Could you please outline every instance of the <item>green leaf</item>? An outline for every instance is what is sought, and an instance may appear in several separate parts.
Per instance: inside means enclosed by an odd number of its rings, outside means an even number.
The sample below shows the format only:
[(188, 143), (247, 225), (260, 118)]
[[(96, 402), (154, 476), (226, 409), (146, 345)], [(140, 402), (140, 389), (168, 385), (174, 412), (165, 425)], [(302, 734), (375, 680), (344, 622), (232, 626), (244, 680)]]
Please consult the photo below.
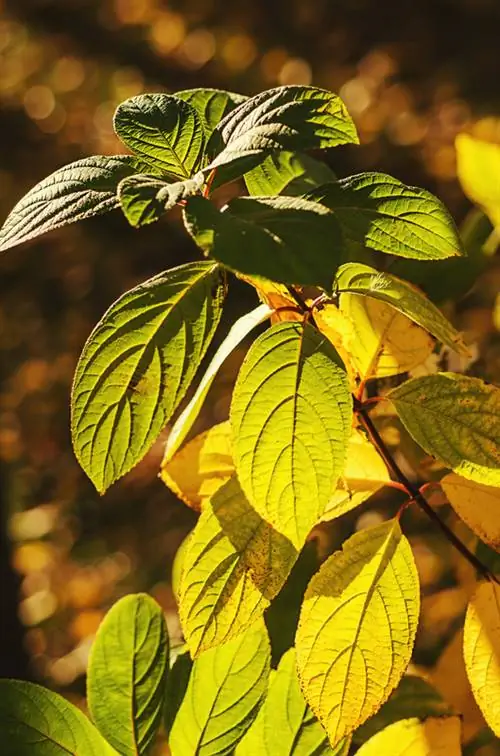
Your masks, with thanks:
[(195, 88), (176, 92), (175, 96), (187, 102), (197, 113), (203, 126), (207, 141), (216, 127), (222, 119), (225, 116), (246, 100), (246, 96), (239, 94), (222, 90), (209, 88)]
[(50, 231), (86, 218), (106, 213), (119, 207), (116, 191), (118, 183), (124, 178), (136, 172), (138, 165), (134, 158), (127, 156), (92, 156), (74, 162), (59, 169), (41, 181), (26, 194), (15, 206), (9, 215), (0, 231), (0, 250), (6, 250)]
[(441, 373), (409, 380), (389, 393), (388, 397), (394, 404), (401, 420), (412, 437), (427, 453), (435, 457), (443, 464), (465, 478), (493, 486), (500, 486), (500, 389), (479, 379), (452, 373)]
[(140, 756), (149, 753), (162, 719), (168, 654), (168, 635), (162, 608), (146, 594), (136, 594), (124, 597), (114, 604), (99, 627), (90, 655), (87, 679), (87, 696), (90, 713), (99, 730), (122, 756)]
[[(334, 215), (321, 205), (299, 198), (282, 197), (236, 198), (221, 212), (208, 200), (202, 197), (189, 198), (183, 215), (187, 229), (197, 244), (206, 254), (214, 257), (230, 268), (247, 275), (264, 277), (273, 281), (292, 284), (315, 285), (330, 289), (339, 259), (341, 233)], [(328, 248), (324, 249), (327, 238)]]
[(204, 182), (204, 177), (202, 173), (198, 173), (191, 179), (172, 183), (168, 183), (155, 176), (140, 174), (128, 177), (120, 182), (118, 189), (118, 195), (122, 210), (130, 224), (135, 227), (139, 227), (157, 221), (170, 209), (182, 200), (199, 192)]
[(175, 422), (169, 434), (165, 448), (164, 462), (170, 460), (182, 445), (186, 439), (201, 408), (216, 375), (221, 366), (231, 353), (241, 344), (251, 331), (270, 317), (272, 311), (267, 305), (262, 304), (236, 321), (232, 326), (229, 332), (217, 350), (201, 380), (192, 398)]
[(291, 756), (323, 756), (323, 754), (347, 754), (349, 747), (349, 741), (342, 743), (339, 749), (334, 752), (329, 746), (327, 734), (309, 708), (301, 691), (296, 670), (296, 658), (295, 649), (291, 648), (282, 658), (276, 671), (271, 677), (268, 693), (256, 719), (236, 750), (236, 756)]
[(347, 263), (339, 268), (335, 283), (336, 292), (347, 292), (365, 295), (384, 302), (390, 305), (426, 330), (441, 342), (460, 354), (469, 357), (469, 352), (462, 339), (461, 333), (457, 332), (437, 307), (430, 302), (419, 290), (410, 284), (387, 273), (380, 272), (368, 266), (356, 263)]
[(186, 693), (190, 678), (193, 662), (188, 651), (178, 654), (168, 674), (165, 689), (165, 709), (164, 724), (166, 732), (168, 738), (179, 709)]
[(6, 756), (118, 756), (113, 748), (106, 742), (95, 728), (79, 709), (59, 695), (38, 685), (17, 680), (4, 680), (0, 681), (0, 729), (3, 743), (2, 750)]
[(269, 154), (262, 163), (245, 174), (244, 178), (249, 194), (262, 196), (286, 194), (288, 196), (294, 196), (301, 195), (322, 184), (335, 180), (335, 176), (327, 165), (305, 154), (282, 151)]
[(347, 239), (379, 251), (402, 257), (426, 260), (437, 260), (463, 254), (462, 244), (453, 220), (442, 203), (426, 190), (407, 186), (393, 177), (379, 173), (362, 173), (318, 188), (308, 194), (307, 198), (325, 205), (337, 215)]
[(128, 99), (119, 105), (114, 116), (114, 128), (121, 141), (135, 153), (143, 158), (157, 170), (182, 179), (189, 178), (201, 164), (205, 143), (203, 127), (195, 110), (187, 103), (175, 96), (161, 93), (157, 94), (141, 94)]
[(258, 622), (244, 633), (223, 645), (205, 652), (194, 662), (187, 690), (171, 731), (169, 745), (173, 756), (186, 756), (191, 753), (200, 756), (229, 756), (255, 717), (267, 689), (270, 667), (270, 653), (269, 640), (263, 622)]
[(346, 453), (352, 422), (352, 400), (345, 371), (334, 348), (327, 339), (308, 323), (285, 322), (274, 325), (255, 341), (247, 354), (240, 371), (233, 394), (230, 416), (233, 431), (235, 464), (242, 489), (258, 513), (299, 549), (303, 546), (306, 536), (324, 513), (345, 465)]
[(91, 334), (83, 350), (75, 374), (72, 395), (72, 434), (76, 457), (98, 490), (102, 492), (137, 463), (149, 449), (183, 398), (212, 338), (220, 318), (225, 290), (219, 267), (212, 262), (197, 262), (184, 265), (160, 274), (129, 291), (113, 304)]
[(297, 558), (297, 551), (288, 539), (272, 528), (252, 507), (242, 492), (237, 480), (234, 476), (220, 488), (205, 507), (187, 545), (184, 557), (179, 596), (179, 612), (185, 639), (193, 657), (211, 647), (217, 646), (240, 634), (259, 619), (282, 587)]

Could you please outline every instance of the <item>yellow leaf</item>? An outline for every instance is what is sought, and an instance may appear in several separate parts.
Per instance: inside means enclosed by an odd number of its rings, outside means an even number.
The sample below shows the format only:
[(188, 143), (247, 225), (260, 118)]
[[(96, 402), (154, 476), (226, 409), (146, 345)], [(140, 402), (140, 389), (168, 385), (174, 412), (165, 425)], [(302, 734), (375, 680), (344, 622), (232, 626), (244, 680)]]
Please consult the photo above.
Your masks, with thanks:
[(500, 586), (492, 582), (484, 582), (479, 585), (469, 604), (466, 615), (464, 630), (464, 656), (467, 673), (475, 698), (488, 724), (496, 735), (500, 737)]
[(463, 133), (457, 136), (456, 141), (457, 163), (457, 174), (465, 194), (485, 211), (494, 225), (498, 227), (500, 223), (500, 145)]
[(450, 473), (441, 479), (441, 485), (450, 503), (458, 515), (477, 536), (496, 549), (500, 549), (500, 488), (489, 486), (463, 478), (455, 473)]
[(323, 334), (334, 346), (344, 363), (351, 384), (353, 388), (356, 384), (356, 380), (358, 376), (358, 367), (352, 357), (351, 352), (351, 347), (354, 337), (354, 331), (353, 324), (349, 318), (334, 304), (328, 303), (314, 312), (314, 320), (317, 327)]
[(355, 508), (391, 480), (386, 465), (371, 442), (358, 429), (353, 429), (349, 442), (347, 454), (347, 461), (343, 476), (334, 495), (328, 505), (322, 520), (331, 520)]
[(401, 531), (398, 521), (394, 519), (375, 527), (357, 533), (344, 544), (343, 550), (332, 555), (312, 579), (305, 594), (296, 638), (297, 664), (302, 690), (312, 710), (328, 732), (333, 747), (379, 709), (399, 682), (409, 663), (415, 638), (420, 604), (418, 577), (410, 546)]
[(189, 506), (197, 510), (202, 509), (207, 500), (230, 478), (234, 471), (231, 444), (231, 432), (229, 421), (214, 426), (197, 436), (187, 443), (170, 459), (164, 457), (161, 467), (160, 477), (167, 486), (182, 500)]
[(430, 718), (422, 722), (416, 718), (401, 720), (387, 727), (376, 734), (358, 750), (357, 756), (460, 756), (461, 752), (460, 737), (460, 717), (452, 716), (450, 717)]

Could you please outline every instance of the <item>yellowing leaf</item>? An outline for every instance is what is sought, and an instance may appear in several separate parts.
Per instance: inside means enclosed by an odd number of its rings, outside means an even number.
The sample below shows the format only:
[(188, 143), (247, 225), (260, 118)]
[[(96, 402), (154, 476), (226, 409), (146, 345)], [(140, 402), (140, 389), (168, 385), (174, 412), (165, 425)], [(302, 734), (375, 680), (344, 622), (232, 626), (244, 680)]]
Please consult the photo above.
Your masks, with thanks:
[(162, 462), (160, 476), (164, 483), (182, 500), (188, 505), (197, 510), (202, 509), (206, 501), (230, 478), (234, 471), (231, 446), (231, 432), (229, 421), (214, 426), (200, 434), (187, 443), (170, 459), (165, 456)]
[(482, 207), (495, 226), (500, 226), (500, 145), (464, 133), (458, 135), (456, 139), (457, 165), (457, 174), (465, 194), (475, 203)]
[(479, 585), (469, 604), (466, 615), (464, 630), (464, 656), (467, 673), (475, 698), (488, 724), (497, 736), (500, 736), (500, 586), (492, 582), (484, 582)]
[(402, 533), (398, 521), (394, 519), (379, 526), (356, 533), (344, 545), (343, 550), (331, 555), (310, 582), (304, 598), (296, 639), (297, 665), (303, 693), (311, 708), (327, 731), (333, 747), (377, 711), (400, 681), (410, 660), (416, 632), (420, 604), (418, 577), (409, 543)]
[(416, 718), (402, 720), (390, 725), (375, 735), (358, 750), (357, 756), (460, 756), (462, 752), (460, 742), (460, 719), (456, 716), (450, 717), (430, 718), (423, 722)]
[(450, 503), (456, 512), (472, 531), (484, 541), (498, 550), (500, 546), (500, 488), (485, 485), (478, 482), (468, 480), (450, 472), (441, 481), (441, 485)]
[(255, 512), (240, 489), (237, 479), (234, 477), (223, 485), (206, 505), (197, 524), (186, 545), (182, 560), (182, 570), (179, 593), (179, 613), (186, 641), (193, 657), (209, 648), (217, 646), (238, 635), (262, 616), (264, 611), (282, 587), (297, 557), (297, 552), (289, 540), (275, 530)]

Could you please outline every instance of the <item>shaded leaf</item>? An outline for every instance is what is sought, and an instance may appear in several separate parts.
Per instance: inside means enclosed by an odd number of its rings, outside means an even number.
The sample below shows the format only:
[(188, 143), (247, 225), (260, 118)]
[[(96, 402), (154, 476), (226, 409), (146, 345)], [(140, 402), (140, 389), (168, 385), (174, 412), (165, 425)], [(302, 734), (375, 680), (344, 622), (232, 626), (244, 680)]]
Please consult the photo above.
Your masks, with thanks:
[(277, 323), (258, 338), (250, 348), (240, 370), (233, 394), (230, 415), (233, 432), (233, 450), (236, 468), (242, 488), (258, 513), (300, 549), (309, 531), (323, 515), (345, 465), (347, 446), (352, 424), (352, 400), (345, 372), (333, 347), (317, 330), (307, 323)]
[(458, 134), (455, 142), (457, 159), (457, 174), (465, 194), (475, 203), (481, 206), (496, 227), (500, 225), (500, 144), (485, 141), (466, 133)]
[(440, 483), (448, 500), (458, 515), (477, 536), (496, 549), (500, 551), (500, 488), (486, 485), (465, 479), (451, 472), (441, 479)]
[(379, 526), (357, 533), (344, 543), (343, 550), (330, 556), (311, 581), (306, 592), (296, 637), (297, 663), (302, 690), (311, 708), (327, 731), (332, 745), (336, 745), (378, 710), (399, 682), (411, 658), (419, 614), (419, 592), (418, 577), (409, 543), (402, 534), (397, 520), (391, 520)]
[(409, 380), (389, 393), (388, 397), (394, 404), (401, 420), (412, 437), (427, 453), (435, 457), (443, 464), (465, 478), (489, 485), (500, 485), (500, 389), (484, 382), (480, 379), (452, 373), (442, 373)]
[(72, 433), (75, 452), (81, 465), (100, 493), (133, 467), (146, 453), (182, 399), (210, 342), (220, 318), (225, 290), (218, 266), (207, 261), (187, 264), (160, 274), (129, 291), (112, 305), (91, 334), (83, 350), (75, 374), (72, 396)]
[(118, 195), (122, 210), (127, 219), (132, 226), (137, 227), (149, 224), (158, 220), (170, 209), (182, 200), (199, 192), (204, 182), (203, 173), (198, 173), (191, 179), (172, 183), (168, 183), (158, 177), (142, 174), (131, 176), (121, 181), (118, 187)]
[(222, 119), (238, 105), (244, 102), (247, 98), (246, 96), (239, 94), (222, 90), (209, 88), (194, 88), (174, 93), (176, 97), (181, 99), (188, 103), (197, 113), (203, 126), (206, 139), (210, 137), (213, 131)]
[(401, 720), (389, 726), (375, 735), (357, 751), (358, 756), (379, 756), (383, 754), (391, 754), (391, 756), (460, 756), (462, 752), (460, 742), (460, 717), (454, 717), (430, 718), (423, 722), (415, 718)]
[(244, 179), (250, 195), (264, 196), (285, 194), (289, 196), (300, 196), (315, 187), (335, 179), (335, 175), (327, 165), (305, 154), (282, 151), (269, 154), (261, 163), (245, 174)]
[(186, 693), (193, 663), (189, 653), (187, 651), (178, 655), (168, 673), (165, 690), (165, 711), (164, 722), (166, 733), (168, 738), (175, 718)]

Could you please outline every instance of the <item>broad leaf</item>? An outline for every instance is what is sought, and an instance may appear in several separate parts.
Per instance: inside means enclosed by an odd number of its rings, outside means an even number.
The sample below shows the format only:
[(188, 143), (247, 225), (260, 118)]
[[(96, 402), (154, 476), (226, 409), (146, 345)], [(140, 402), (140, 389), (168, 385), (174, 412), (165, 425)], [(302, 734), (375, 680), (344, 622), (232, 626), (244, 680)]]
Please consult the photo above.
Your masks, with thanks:
[(228, 357), (244, 340), (253, 329), (270, 317), (272, 311), (267, 305), (261, 305), (238, 319), (232, 326), (228, 334), (218, 348), (199, 384), (192, 398), (175, 422), (170, 432), (165, 449), (164, 462), (168, 462), (182, 445), (187, 437), (208, 393), (218, 371)]
[(296, 658), (295, 649), (291, 648), (281, 659), (277, 670), (271, 678), (268, 693), (255, 721), (236, 749), (236, 756), (277, 756), (321, 756), (334, 753), (338, 756), (346, 756), (349, 749), (349, 741), (344, 742), (333, 752), (329, 745), (327, 734), (307, 705), (300, 688), (296, 670)]
[(401, 720), (389, 726), (375, 735), (357, 751), (357, 756), (381, 756), (381, 754), (390, 754), (390, 756), (461, 756), (461, 724), (458, 716), (451, 717), (430, 718), (423, 722), (416, 718)]
[(175, 96), (187, 102), (197, 113), (203, 126), (207, 141), (222, 118), (247, 99), (244, 95), (217, 89), (205, 88), (195, 88), (176, 92)]
[(427, 453), (435, 457), (443, 464), (465, 478), (489, 485), (500, 486), (500, 389), (479, 379), (452, 373), (442, 373), (409, 380), (389, 393), (388, 397), (394, 404), (398, 414), (404, 425), (414, 439)]
[(138, 756), (149, 753), (162, 719), (165, 679), (168, 655), (168, 635), (162, 608), (146, 594), (136, 594), (124, 597), (114, 604), (99, 627), (90, 655), (87, 679), (87, 696), (89, 709), (95, 723), (100, 731), (122, 756)]
[(122, 210), (130, 224), (136, 228), (159, 220), (165, 212), (181, 201), (199, 192), (203, 184), (204, 178), (202, 173), (198, 173), (191, 179), (172, 183), (168, 183), (158, 177), (142, 174), (131, 176), (121, 181), (118, 187), (118, 195)]
[(6, 250), (50, 231), (86, 218), (106, 213), (119, 207), (116, 189), (122, 179), (137, 172), (138, 165), (131, 156), (92, 156), (74, 162), (59, 169), (41, 181), (25, 195), (15, 206), (9, 215), (0, 231), (0, 250)]
[(426, 330), (441, 342), (457, 352), (466, 356), (471, 356), (460, 335), (448, 321), (437, 307), (430, 302), (418, 289), (410, 284), (387, 273), (380, 272), (368, 266), (356, 263), (348, 263), (340, 267), (335, 282), (342, 301), (342, 292), (359, 294), (379, 300), (390, 305)]
[(157, 170), (182, 179), (189, 178), (201, 165), (205, 143), (203, 126), (197, 113), (188, 103), (175, 96), (162, 93), (136, 95), (119, 104), (114, 116), (114, 129), (123, 143)]
[(229, 756), (255, 717), (267, 689), (270, 666), (270, 653), (269, 640), (263, 622), (258, 622), (243, 634), (216, 648), (206, 651), (194, 662), (187, 690), (171, 730), (169, 745), (173, 756), (186, 756), (191, 753), (200, 756)]
[(488, 142), (463, 132), (456, 137), (457, 174), (465, 194), (475, 203), (481, 206), (496, 227), (500, 226), (500, 144)]
[(224, 293), (224, 285), (217, 265), (209, 262), (197, 262), (184, 265), (158, 275), (126, 293), (112, 305), (89, 337), (79, 361), (74, 380), (72, 396), (72, 427), (73, 443), (78, 460), (100, 493), (129, 470), (144, 456), (181, 401), (205, 353), (220, 318)]
[(186, 693), (193, 664), (189, 653), (187, 651), (178, 655), (168, 673), (165, 689), (165, 706), (164, 725), (168, 739), (175, 718)]
[(419, 592), (418, 577), (409, 543), (402, 534), (398, 521), (394, 519), (374, 528), (357, 533), (344, 543), (343, 550), (330, 556), (311, 581), (305, 595), (296, 637), (297, 661), (302, 690), (311, 708), (327, 731), (332, 745), (336, 745), (377, 711), (399, 682), (411, 658), (419, 614)]
[(17, 680), (4, 680), (0, 681), (0, 728), (3, 744), (2, 748), (6, 756), (119, 756), (116, 752), (104, 739), (79, 709), (59, 695), (38, 685)]
[(282, 151), (269, 154), (263, 162), (245, 174), (244, 179), (250, 195), (264, 196), (285, 194), (289, 196), (296, 196), (301, 195), (320, 185), (334, 180), (335, 176), (327, 165), (305, 154)]
[(233, 394), (230, 416), (234, 437), (233, 452), (238, 476), (244, 492), (258, 513), (300, 549), (309, 531), (323, 515), (345, 465), (347, 447), (352, 425), (352, 400), (345, 371), (334, 348), (315, 328), (306, 323), (277, 323), (257, 339), (251, 347), (242, 365)]
[(468, 480), (452, 472), (441, 479), (440, 483), (448, 500), (457, 514), (477, 536), (500, 552), (500, 488), (486, 485)]
[(467, 673), (474, 695), (487, 723), (496, 735), (500, 738), (500, 709), (498, 705), (500, 694), (500, 586), (492, 581), (479, 584), (467, 608), (464, 630), (464, 657)]
[[(183, 215), (187, 229), (202, 250), (228, 267), (243, 274), (261, 276), (274, 281), (292, 284), (308, 284), (320, 286), (330, 289), (339, 260), (341, 241), (340, 231), (334, 215), (320, 204), (297, 198), (282, 197), (236, 198), (221, 212), (208, 200), (202, 197), (189, 198)], [(325, 238), (330, 242), (325, 251)]]
[(179, 612), (185, 638), (193, 657), (212, 646), (217, 646), (238, 635), (258, 620), (282, 587), (297, 557), (297, 551), (287, 538), (276, 531), (254, 510), (245, 497), (235, 476), (218, 490), (206, 505), (187, 545), (183, 560), (179, 597)]
[(326, 206), (334, 211), (340, 222), (346, 238), (350, 241), (386, 253), (402, 257), (426, 260), (437, 260), (463, 254), (462, 244), (455, 225), (444, 205), (429, 192), (423, 189), (407, 186), (393, 177), (379, 173), (361, 173), (318, 188), (309, 193), (307, 197)]

